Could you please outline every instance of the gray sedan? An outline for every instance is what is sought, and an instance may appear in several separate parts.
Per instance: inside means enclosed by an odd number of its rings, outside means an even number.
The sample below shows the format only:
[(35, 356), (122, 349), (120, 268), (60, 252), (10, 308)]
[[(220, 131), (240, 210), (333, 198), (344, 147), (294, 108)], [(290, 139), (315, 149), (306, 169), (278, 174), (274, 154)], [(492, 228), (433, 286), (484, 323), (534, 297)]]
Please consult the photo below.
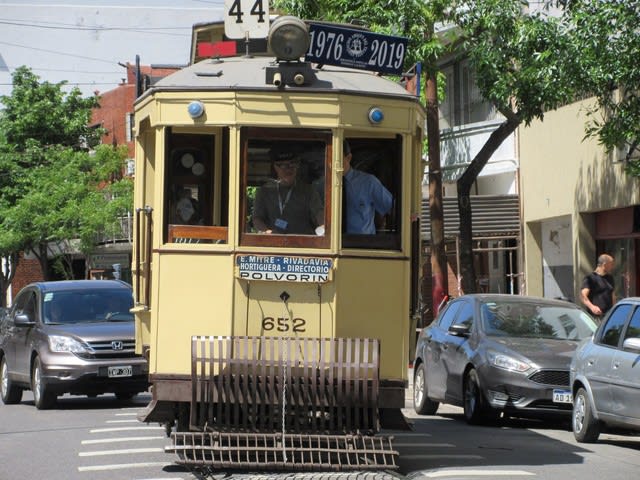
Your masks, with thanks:
[(133, 317), (129, 310), (134, 306), (131, 287), (123, 282), (111, 280), (78, 280), (74, 281), (39, 282), (28, 285), (19, 292), (9, 313), (0, 320), (0, 396), (4, 404), (15, 404), (21, 401), (23, 390), (29, 389), (33, 391), (35, 407), (46, 410), (55, 404), (57, 396), (67, 393), (95, 396), (104, 393), (114, 393), (120, 400), (127, 400), (148, 388), (148, 364), (145, 358), (134, 351), (135, 327)]
[(580, 442), (595, 442), (604, 427), (640, 431), (640, 297), (624, 299), (617, 303), (605, 319), (594, 336), (579, 346), (571, 366), (571, 382), (574, 398), (572, 425), (575, 437)]
[(432, 324), (421, 332), (417, 344), (414, 365), (414, 409), (419, 414), (435, 414), (440, 403), (462, 406), (466, 420), (472, 424), (490, 421), (497, 418), (502, 412), (511, 416), (541, 416), (558, 415), (569, 418), (572, 402), (569, 378), (569, 367), (573, 353), (581, 340), (592, 336), (597, 326), (592, 318), (572, 303), (535, 297), (492, 294), (475, 294), (460, 297), (448, 303)]

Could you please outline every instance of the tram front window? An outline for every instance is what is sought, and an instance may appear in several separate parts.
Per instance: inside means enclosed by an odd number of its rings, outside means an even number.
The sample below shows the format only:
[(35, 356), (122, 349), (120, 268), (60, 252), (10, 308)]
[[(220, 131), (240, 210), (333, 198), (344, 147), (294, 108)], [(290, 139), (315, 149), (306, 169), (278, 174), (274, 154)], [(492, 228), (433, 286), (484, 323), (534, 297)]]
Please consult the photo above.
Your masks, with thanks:
[(171, 130), (167, 137), (166, 183), (165, 192), (165, 219), (167, 227), (165, 233), (168, 243), (226, 243), (228, 230), (227, 225), (228, 211), (227, 188), (222, 179), (228, 177), (228, 163), (226, 153), (216, 155), (216, 140), (222, 144), (224, 152), (228, 139), (228, 131), (223, 131), (221, 135), (181, 133)]
[(328, 245), (328, 209), (326, 199), (330, 197), (327, 186), (330, 138), (327, 134), (311, 133), (307, 131), (271, 131), (267, 129), (248, 129), (244, 142), (246, 155), (244, 165), (244, 216), (243, 240), (245, 244), (284, 246), (322, 247)]
[(401, 140), (397, 138), (347, 138), (343, 143), (343, 192), (342, 247), (347, 248), (376, 249), (387, 249), (396, 250), (400, 249), (401, 189)]

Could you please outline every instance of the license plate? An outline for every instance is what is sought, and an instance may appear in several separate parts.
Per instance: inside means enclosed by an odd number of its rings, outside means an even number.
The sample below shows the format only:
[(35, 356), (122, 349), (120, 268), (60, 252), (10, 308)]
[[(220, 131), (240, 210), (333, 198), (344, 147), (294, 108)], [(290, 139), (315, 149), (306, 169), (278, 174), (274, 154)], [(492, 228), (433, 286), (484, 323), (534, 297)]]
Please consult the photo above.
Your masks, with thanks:
[(132, 377), (132, 366), (113, 366), (108, 368), (108, 377), (112, 378), (123, 377)]
[(568, 404), (572, 403), (572, 395), (571, 391), (567, 390), (563, 390), (555, 389), (553, 391), (553, 402), (556, 403), (568, 403)]

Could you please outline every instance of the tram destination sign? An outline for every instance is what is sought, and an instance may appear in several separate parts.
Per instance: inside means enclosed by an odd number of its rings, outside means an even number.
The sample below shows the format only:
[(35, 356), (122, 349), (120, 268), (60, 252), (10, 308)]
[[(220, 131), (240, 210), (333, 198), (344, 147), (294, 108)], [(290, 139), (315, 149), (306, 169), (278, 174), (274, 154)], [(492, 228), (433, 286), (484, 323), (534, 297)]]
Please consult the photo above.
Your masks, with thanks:
[(310, 33), (310, 47), (305, 57), (305, 61), (321, 64), (334, 65), (398, 75), (402, 74), (405, 56), (408, 42), (407, 38), (378, 34), (362, 30), (331, 26), (315, 23), (309, 23)]
[(324, 283), (329, 281), (333, 263), (332, 259), (316, 257), (306, 257), (271, 255), (236, 255), (236, 274), (238, 278), (248, 280), (280, 281), (293, 282)]

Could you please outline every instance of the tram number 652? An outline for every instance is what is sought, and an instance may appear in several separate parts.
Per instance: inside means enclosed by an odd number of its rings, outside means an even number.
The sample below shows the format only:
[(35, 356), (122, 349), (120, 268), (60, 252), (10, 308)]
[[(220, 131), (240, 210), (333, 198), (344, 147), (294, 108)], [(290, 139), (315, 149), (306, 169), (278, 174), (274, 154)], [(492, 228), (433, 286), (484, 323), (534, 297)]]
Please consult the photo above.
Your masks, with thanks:
[(274, 330), (281, 332), (286, 332), (291, 331), (297, 333), (306, 332), (306, 320), (299, 318), (295, 318), (291, 319), (283, 317), (279, 317), (275, 319), (272, 317), (265, 317), (262, 321), (262, 329), (265, 331), (270, 331)]

